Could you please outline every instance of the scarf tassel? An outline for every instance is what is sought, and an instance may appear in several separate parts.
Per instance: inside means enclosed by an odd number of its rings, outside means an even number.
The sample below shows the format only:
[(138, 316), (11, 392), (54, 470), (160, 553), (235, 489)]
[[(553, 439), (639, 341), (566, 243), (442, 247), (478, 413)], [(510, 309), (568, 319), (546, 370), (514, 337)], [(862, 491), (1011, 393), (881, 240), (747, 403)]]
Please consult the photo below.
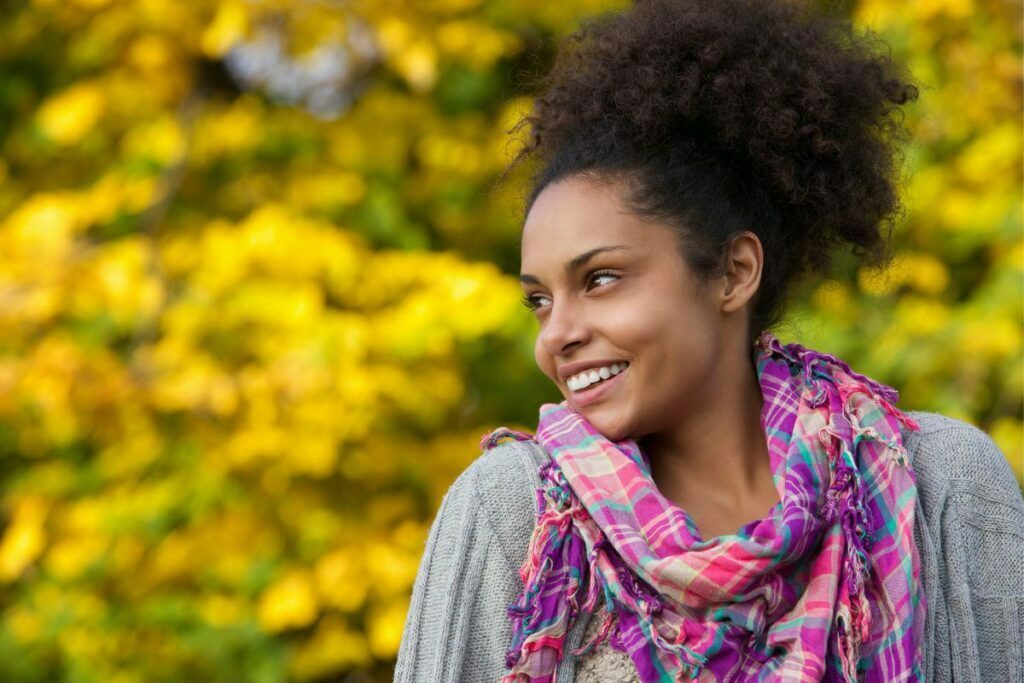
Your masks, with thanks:
[(586, 572), (582, 578), (587, 588), (587, 595), (583, 607), (584, 611), (592, 611), (597, 605), (598, 597), (603, 592), (608, 612), (613, 612), (613, 597), (610, 591), (596, 578), (600, 576), (598, 568), (598, 559), (601, 548), (609, 543), (602, 535), (590, 553), (586, 565)]
[[(548, 487), (537, 488), (538, 516), (526, 556), (518, 573), (525, 586), (518, 602), (508, 606), (507, 613), (513, 623), (513, 643), (506, 653), (505, 663), (506, 669), (512, 669), (522, 658), (527, 637), (537, 632), (540, 619), (544, 616), (541, 601), (536, 597), (568, 584), (564, 589), (568, 619), (567, 631), (574, 621), (578, 610), (578, 596), (581, 585), (586, 582), (586, 569), (577, 580), (563, 572), (551, 573), (556, 566), (580, 566), (582, 558), (562, 557), (567, 554), (578, 554), (583, 544), (575, 534), (572, 519), (583, 510), (573, 505), (567, 482), (552, 461), (547, 461), (539, 470), (542, 481)], [(532, 650), (542, 646), (554, 648), (560, 660), (565, 634), (559, 637), (547, 636), (533, 643)], [(510, 683), (522, 680), (530, 680), (526, 674), (512, 673), (501, 679)], [(591, 605), (596, 599), (588, 595), (585, 605)]]
[[(619, 629), (619, 615), (628, 608), (645, 617), (649, 623), (664, 608), (664, 598), (638, 581), (628, 569), (605, 537), (599, 534), (591, 550), (584, 559), (579, 551), (585, 545), (571, 521), (575, 517), (586, 523), (589, 519), (581, 505), (570, 493), (561, 471), (548, 462), (539, 470), (542, 480), (551, 486), (538, 489), (538, 503), (541, 509), (528, 552), (520, 571), (520, 577), (525, 584), (522, 600), (508, 607), (508, 614), (515, 622), (513, 644), (506, 654), (506, 669), (512, 669), (521, 659), (526, 638), (536, 631), (535, 625), (542, 615), (537, 595), (547, 592), (549, 580), (557, 582), (560, 577), (550, 575), (557, 559), (569, 566), (581, 567), (579, 581), (570, 581), (564, 592), (568, 617), (565, 634), (569, 632), (579, 612), (579, 596), (582, 588), (587, 592), (581, 609), (589, 611), (596, 607), (599, 596), (604, 595), (606, 606), (598, 633), (574, 652), (576, 656), (588, 653), (605, 641), (620, 651), (626, 651)], [(653, 639), (660, 648), (677, 655), (682, 673), (695, 680), (706, 662), (707, 657), (682, 645), (668, 643), (655, 630), (652, 623)], [(623, 589), (622, 596), (630, 603), (629, 608), (619, 603), (603, 580), (597, 564), (602, 556), (615, 568)], [(539, 642), (556, 649), (560, 657), (565, 635), (560, 638), (545, 638)], [(530, 679), (521, 673), (507, 675), (502, 681), (511, 682)]]
[(865, 597), (861, 595), (849, 604), (842, 603), (838, 606), (835, 621), (838, 645), (837, 652), (843, 683), (857, 683), (859, 679), (857, 669), (861, 646), (868, 636), (868, 623), (864, 617), (869, 608)]
[[(674, 654), (677, 658), (681, 673), (692, 680), (697, 678), (708, 660), (706, 656), (682, 645), (681, 641), (686, 631), (680, 631), (679, 642), (669, 643), (657, 631), (653, 623), (653, 616), (664, 609), (664, 602), (662, 597), (649, 591), (634, 579), (631, 572), (620, 568), (617, 572), (622, 582), (623, 593), (629, 597), (650, 626), (652, 634), (651, 639), (659, 649)], [(605, 586), (606, 606), (598, 633), (573, 653), (577, 656), (589, 653), (601, 643), (606, 642), (616, 649), (628, 653), (619, 628), (619, 617), (626, 609), (613, 599), (609, 589)], [(593, 564), (590, 574), (591, 588), (599, 583), (601, 575)], [(596, 559), (598, 552), (602, 545), (607, 545), (607, 541), (602, 539), (591, 554), (592, 559)]]
[[(821, 430), (836, 439), (829, 450), (839, 455), (832, 481), (827, 491), (822, 513), (826, 524), (838, 522), (842, 528), (846, 547), (844, 572), (849, 603), (840, 599), (834, 620), (837, 639), (837, 654), (843, 680), (854, 683), (858, 680), (857, 666), (862, 646), (870, 634), (870, 608), (864, 587), (871, 570), (867, 553), (872, 548), (874, 527), (864, 501), (864, 493), (856, 469), (854, 450), (861, 439), (870, 438), (882, 443), (892, 453), (892, 461), (902, 465), (906, 464), (906, 450), (902, 445), (879, 434), (875, 429), (859, 425), (852, 413), (843, 411), (852, 435), (852, 447), (843, 441), (839, 433), (828, 427)], [(888, 413), (913, 429), (920, 429), (916, 422), (893, 407), (879, 394), (871, 394)], [(846, 407), (845, 396), (859, 389), (847, 386), (842, 393)]]

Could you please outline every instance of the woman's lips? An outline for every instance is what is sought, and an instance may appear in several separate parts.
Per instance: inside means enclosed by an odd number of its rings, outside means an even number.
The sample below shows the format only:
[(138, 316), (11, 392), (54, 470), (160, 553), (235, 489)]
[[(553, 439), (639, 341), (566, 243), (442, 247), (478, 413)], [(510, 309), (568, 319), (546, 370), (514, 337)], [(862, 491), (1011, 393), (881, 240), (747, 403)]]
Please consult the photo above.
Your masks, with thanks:
[(572, 390), (570, 395), (572, 402), (575, 407), (583, 407), (599, 400), (616, 387), (623, 375), (629, 371), (629, 365), (622, 372), (598, 383), (589, 386), (581, 390)]

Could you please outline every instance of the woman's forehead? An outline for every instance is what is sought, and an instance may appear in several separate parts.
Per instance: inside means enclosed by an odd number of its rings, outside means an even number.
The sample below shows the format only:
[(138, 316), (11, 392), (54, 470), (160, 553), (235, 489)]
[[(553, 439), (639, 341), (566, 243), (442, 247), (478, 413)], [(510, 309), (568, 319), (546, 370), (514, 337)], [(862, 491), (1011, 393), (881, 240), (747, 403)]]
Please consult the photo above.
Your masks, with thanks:
[(531, 209), (524, 226), (521, 239), (522, 259), (546, 260), (614, 244), (660, 247), (662, 241), (655, 237), (651, 222), (629, 212), (620, 201), (616, 188), (606, 183), (598, 184), (586, 180), (570, 179), (549, 186), (538, 197)]

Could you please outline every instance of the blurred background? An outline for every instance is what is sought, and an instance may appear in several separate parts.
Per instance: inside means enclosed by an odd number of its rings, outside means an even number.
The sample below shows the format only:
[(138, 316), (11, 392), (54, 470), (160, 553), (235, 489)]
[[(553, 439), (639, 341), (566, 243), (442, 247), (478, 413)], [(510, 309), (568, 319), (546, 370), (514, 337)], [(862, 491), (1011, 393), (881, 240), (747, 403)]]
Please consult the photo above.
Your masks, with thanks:
[[(412, 585), (430, 523), (449, 484), (477, 455), (480, 435), (500, 425), (533, 430), (540, 403), (561, 398), (533, 364), (534, 319), (519, 302), (517, 245), (524, 178), (495, 182), (517, 147), (508, 131), (531, 104), (525, 83), (549, 66), (555, 43), (585, 16), (626, 5), (598, 0), (37, 0), (0, 2), (0, 681), (20, 682), (390, 681)], [(839, 355), (859, 370), (900, 389), (902, 409), (942, 412), (989, 432), (1021, 479), (1024, 294), (1021, 5), (1000, 0), (867, 0), (843, 5), (856, 22), (881, 34), (922, 85), (921, 99), (907, 108), (906, 214), (897, 237), (899, 260), (880, 273), (840, 258), (835, 274), (802, 288), (782, 338)]]

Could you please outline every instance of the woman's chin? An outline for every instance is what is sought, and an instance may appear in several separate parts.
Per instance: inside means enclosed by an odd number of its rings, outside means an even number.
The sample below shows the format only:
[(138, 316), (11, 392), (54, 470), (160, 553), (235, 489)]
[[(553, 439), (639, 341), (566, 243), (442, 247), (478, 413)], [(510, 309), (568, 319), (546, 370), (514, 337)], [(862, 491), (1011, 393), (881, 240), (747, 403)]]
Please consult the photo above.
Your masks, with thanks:
[(595, 411), (589, 415), (585, 409), (581, 414), (604, 436), (611, 441), (617, 442), (628, 438), (628, 428), (618, 421), (599, 415), (600, 411)]

